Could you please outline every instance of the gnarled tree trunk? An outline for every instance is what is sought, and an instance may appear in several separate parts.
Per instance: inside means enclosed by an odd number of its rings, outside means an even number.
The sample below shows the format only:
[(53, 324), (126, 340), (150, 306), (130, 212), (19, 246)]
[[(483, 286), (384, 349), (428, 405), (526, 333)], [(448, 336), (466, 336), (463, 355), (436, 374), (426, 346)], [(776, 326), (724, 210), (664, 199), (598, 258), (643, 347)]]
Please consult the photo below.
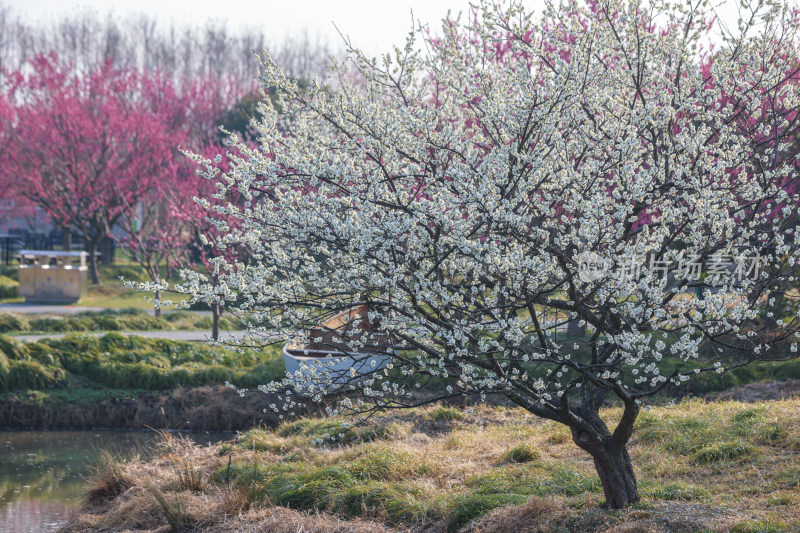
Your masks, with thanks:
[(612, 509), (620, 509), (639, 501), (639, 496), (637, 483), (630, 458), (625, 446), (620, 447), (611, 445), (602, 453), (593, 456), (595, 466), (601, 482), (607, 506)]
[(576, 418), (569, 423), (574, 443), (591, 455), (602, 486), (607, 506), (612, 509), (621, 509), (638, 501), (639, 497), (637, 483), (631, 460), (626, 447), (632, 433), (634, 421), (638, 415), (639, 407), (632, 401), (627, 401), (619, 425), (612, 434), (596, 412), (582, 412), (580, 418), (580, 424)]

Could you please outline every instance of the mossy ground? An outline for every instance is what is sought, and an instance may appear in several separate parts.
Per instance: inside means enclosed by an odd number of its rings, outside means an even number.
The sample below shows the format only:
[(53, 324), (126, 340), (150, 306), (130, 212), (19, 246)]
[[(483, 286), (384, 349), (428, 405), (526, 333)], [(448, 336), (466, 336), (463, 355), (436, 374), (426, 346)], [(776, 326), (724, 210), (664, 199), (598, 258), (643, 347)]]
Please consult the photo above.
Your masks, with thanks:
[[(564, 427), (535, 418), (518, 409), (483, 407), (452, 417), (450, 407), (389, 413), (351, 428), (341, 419), (305, 418), (285, 423), (273, 430), (257, 429), (240, 434), (235, 442), (202, 448), (170, 439), (156, 460), (130, 462), (120, 467), (132, 485), (115, 498), (85, 506), (66, 531), (138, 531), (190, 527), (203, 531), (380, 531), (384, 530), (505, 532), (518, 531), (566, 532), (591, 531), (640, 532), (753, 531), (800, 532), (800, 399), (757, 403), (687, 401), (672, 407), (657, 407), (641, 413), (630, 448), (642, 495), (641, 503), (623, 511), (604, 511), (602, 491), (589, 457), (574, 445)], [(620, 415), (619, 409), (607, 409), (602, 415), (611, 421)]]

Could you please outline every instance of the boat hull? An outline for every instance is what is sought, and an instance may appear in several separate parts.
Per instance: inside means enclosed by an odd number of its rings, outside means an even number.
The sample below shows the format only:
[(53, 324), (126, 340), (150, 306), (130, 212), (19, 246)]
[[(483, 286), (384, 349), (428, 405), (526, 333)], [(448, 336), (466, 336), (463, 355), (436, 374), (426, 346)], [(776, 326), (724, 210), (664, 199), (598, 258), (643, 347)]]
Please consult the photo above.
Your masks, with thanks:
[(391, 359), (388, 355), (359, 353), (347, 354), (339, 354), (314, 350), (289, 349), (290, 344), (283, 346), (283, 355), (286, 371), (297, 383), (307, 385), (314, 383), (321, 384), (322, 380), (330, 385), (327, 389), (348, 384), (354, 384), (363, 379), (369, 374), (386, 367)]

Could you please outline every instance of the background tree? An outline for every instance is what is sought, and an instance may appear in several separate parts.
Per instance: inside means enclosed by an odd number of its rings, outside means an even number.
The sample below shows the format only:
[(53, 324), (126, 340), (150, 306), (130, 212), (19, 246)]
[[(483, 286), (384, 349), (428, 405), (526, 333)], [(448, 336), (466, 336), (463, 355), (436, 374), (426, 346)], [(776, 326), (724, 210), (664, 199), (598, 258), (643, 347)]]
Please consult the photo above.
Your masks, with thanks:
[(174, 76), (176, 81), (207, 77), (232, 78), (247, 88), (258, 75), (258, 65), (252, 54), (267, 49), (290, 75), (296, 77), (325, 76), (330, 56), (340, 52), (327, 43), (304, 32), (277, 42), (271, 41), (259, 28), (238, 28), (234, 34), (222, 23), (210, 20), (199, 26), (160, 25), (155, 17), (147, 15), (132, 16), (122, 19), (111, 15), (102, 17), (87, 8), (59, 17), (48, 23), (32, 23), (16, 15), (13, 9), (0, 2), (0, 66), (10, 70), (18, 69), (35, 56), (54, 53), (63, 58), (70, 58), (77, 70), (88, 71), (109, 59), (119, 69), (131, 68), (150, 74), (157, 72)]
[[(248, 86), (240, 86), (231, 78), (208, 76), (202, 79), (185, 80), (175, 85), (168, 79), (161, 82), (168, 90), (162, 89), (151, 106), (161, 118), (161, 126), (175, 145), (150, 188), (140, 196), (129, 198), (131, 202), (116, 223), (121, 231), (113, 235), (124, 253), (143, 267), (152, 281), (157, 284), (171, 277), (175, 265), (187, 265), (189, 250), (199, 227), (203, 226), (202, 217), (191, 198), (209, 193), (207, 182), (196, 175), (192, 166), (180, 152), (179, 147), (212, 147), (221, 151), (218, 124), (234, 105), (238, 97)], [(160, 292), (155, 295), (155, 314), (161, 315)]]
[[(308, 367), (306, 377), (263, 388), (293, 387), (282, 408), (291, 409), (300, 399), (320, 400), (334, 392), (330, 413), (413, 406), (461, 395), (504, 398), (537, 415), (569, 426), (574, 443), (592, 456), (609, 506), (617, 509), (638, 500), (637, 483), (626, 447), (642, 402), (699, 374), (725, 371), (756, 360), (794, 357), (799, 330), (797, 312), (775, 307), (774, 293), (795, 300), (800, 239), (792, 214), (798, 171), (788, 150), (799, 125), (795, 13), (757, 1), (744, 6), (738, 35), (723, 34), (712, 57), (702, 51), (709, 26), (702, 2), (684, 5), (610, 0), (549, 6), (537, 22), (517, 3), (503, 10), (485, 1), (468, 26), (449, 20), (423, 55), (413, 40), (375, 64), (355, 50), (336, 89), (315, 83), (302, 90), (267, 57), (261, 83), (276, 88), (281, 106), (263, 106), (258, 150), (241, 144), (231, 168), (219, 168), (211, 158), (196, 157), (217, 189), (211, 202), (199, 202), (224, 236), (217, 242), (250, 250), (250, 263), (216, 257), (213, 283), (205, 274), (188, 272), (178, 289), (201, 301), (218, 302), (247, 314), (253, 326), (244, 342), (281, 342), (315, 326), (333, 314), (364, 304), (377, 331), (347, 338), (347, 351), (383, 353), (392, 363), (361, 376)], [(598, 411), (612, 399), (623, 406), (621, 418), (610, 427)], [(458, 385), (418, 392), (422, 376)], [(564, 332), (571, 320), (585, 326), (585, 335)], [(357, 69), (361, 84), (347, 82), (346, 69)]]
[[(204, 282), (209, 282), (216, 297), (200, 299), (192, 298), (189, 304), (206, 303), (212, 312), (212, 339), (216, 342), (219, 338), (219, 320), (226, 308), (226, 300), (224, 295), (228, 292), (220, 278), (222, 264), (228, 269), (242, 267), (253, 260), (249, 248), (228, 240), (227, 232), (239, 226), (241, 221), (238, 217), (222, 214), (226, 207), (234, 204), (244, 209), (247, 203), (242, 194), (233, 193), (225, 197), (225, 202), (213, 192), (218, 189), (212, 180), (205, 180), (196, 175), (196, 179), (187, 182), (187, 187), (191, 188), (194, 194), (182, 198), (183, 202), (173, 204), (181, 211), (173, 210), (172, 217), (188, 219), (189, 235), (182, 265), (191, 269), (192, 275), (199, 275)], [(186, 154), (194, 161), (213, 161), (217, 168), (229, 169), (234, 160), (229, 153), (223, 153), (223, 148), (211, 141), (199, 155)], [(239, 318), (244, 318), (245, 314), (239, 313), (237, 308), (232, 309)], [(213, 218), (208, 216), (209, 211), (217, 213)], [(180, 274), (185, 279), (186, 268)]]
[(129, 70), (118, 70), (109, 63), (100, 64), (89, 74), (78, 76), (71, 65), (62, 64), (55, 55), (36, 57), (26, 69), (8, 73), (7, 101), (14, 101), (14, 126), (9, 143), (6, 147), (8, 160), (2, 172), (14, 182), (15, 191), (40, 207), (56, 224), (77, 232), (83, 237), (89, 256), (90, 273), (93, 284), (99, 282), (96, 254), (98, 243), (106, 236), (136, 199), (144, 196), (175, 161), (173, 131), (163, 126), (170, 119), (158, 103), (170, 86)]

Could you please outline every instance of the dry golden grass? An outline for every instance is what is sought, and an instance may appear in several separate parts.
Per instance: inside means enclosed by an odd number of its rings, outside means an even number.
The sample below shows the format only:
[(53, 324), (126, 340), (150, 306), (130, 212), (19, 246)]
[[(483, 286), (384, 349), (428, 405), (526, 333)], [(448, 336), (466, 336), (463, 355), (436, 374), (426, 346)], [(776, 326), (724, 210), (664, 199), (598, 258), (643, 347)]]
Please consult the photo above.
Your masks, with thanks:
[[(523, 531), (684, 532), (800, 532), (800, 399), (748, 404), (733, 402), (707, 403), (692, 400), (673, 407), (656, 407), (641, 414), (630, 448), (643, 500), (631, 509), (615, 512), (602, 509), (602, 493), (590, 458), (572, 443), (568, 432), (558, 424), (542, 421), (519, 409), (480, 407), (470, 414), (453, 413), (443, 406), (429, 411), (395, 412), (349, 430), (331, 419), (301, 419), (272, 430), (254, 430), (241, 434), (235, 443), (201, 448), (166, 434), (155, 460), (135, 461), (120, 467), (130, 481), (128, 489), (107, 500), (90, 500), (65, 532), (182, 530), (211, 531), (468, 531), (478, 533)], [(620, 409), (608, 409), (602, 414), (611, 422), (620, 415)]]

